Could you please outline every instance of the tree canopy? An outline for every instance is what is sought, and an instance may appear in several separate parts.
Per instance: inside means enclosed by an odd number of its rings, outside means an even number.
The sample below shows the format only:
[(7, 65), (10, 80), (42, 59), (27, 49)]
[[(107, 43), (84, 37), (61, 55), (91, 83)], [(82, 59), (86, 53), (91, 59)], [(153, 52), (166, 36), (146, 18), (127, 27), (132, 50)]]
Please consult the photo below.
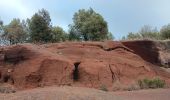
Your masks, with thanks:
[(68, 39), (68, 35), (61, 27), (57, 26), (58, 27), (53, 27), (52, 30), (52, 37), (51, 41), (54, 42), (66, 41)]
[(3, 28), (3, 22), (4, 21), (0, 20), (0, 36), (2, 34)]
[(109, 31), (108, 33), (108, 28), (107, 23), (104, 19), (100, 14), (95, 12), (91, 7), (90, 9), (86, 10), (85, 9), (81, 9), (77, 12), (74, 15), (73, 20), (73, 24), (70, 25), (70, 39), (82, 39), (86, 41), (90, 40), (95, 41), (107, 39), (108, 37), (107, 38)]
[(32, 17), (29, 22), (30, 36), (31, 41), (34, 42), (47, 42), (51, 41), (51, 19), (48, 11), (44, 9), (42, 9), (37, 12), (39, 13), (35, 13)]
[(3, 31), (4, 31), (1, 37), (2, 37), (6, 40), (11, 44), (23, 43), (26, 39), (27, 38), (27, 34), (25, 30), (24, 29), (24, 24), (19, 20), (21, 19), (17, 19), (15, 18), (9, 23), (10, 24), (3, 27)]
[(157, 28), (154, 28), (148, 25), (144, 25), (140, 30), (139, 33), (143, 39), (156, 39), (156, 40), (160, 38), (159, 32), (158, 32)]
[(2, 39), (3, 29), (3, 22), (4, 21), (0, 20), (0, 46), (3, 42), (3, 37)]
[[(162, 39), (158, 30), (156, 29), (158, 28), (154, 28), (148, 25), (144, 25), (139, 31), (140, 32), (134, 33), (132, 32), (128, 33), (127, 38), (128, 39), (132, 40), (137, 39), (156, 39), (154, 40)], [(125, 37), (122, 38), (125, 39)]]
[(170, 39), (170, 24), (163, 26), (160, 31), (161, 35), (164, 39)]
[(52, 26), (50, 15), (48, 11), (44, 9), (42, 9), (35, 13), (30, 19), (24, 20), (20, 21), (22, 20), (16, 18), (11, 21), (10, 24), (6, 25), (3, 25), (3, 21), (0, 20), (0, 40), (2, 44), (2, 40), (8, 44), (14, 44), (26, 42), (37, 43), (59, 42), (69, 40), (76, 40), (94, 41), (107, 40), (111, 40), (114, 38), (111, 32), (108, 32), (108, 28), (107, 23), (101, 15), (93, 10), (91, 7), (90, 9), (86, 10), (85, 9), (81, 9), (73, 15), (73, 23), (69, 25), (69, 28), (68, 33), (60, 27), (58, 26)]

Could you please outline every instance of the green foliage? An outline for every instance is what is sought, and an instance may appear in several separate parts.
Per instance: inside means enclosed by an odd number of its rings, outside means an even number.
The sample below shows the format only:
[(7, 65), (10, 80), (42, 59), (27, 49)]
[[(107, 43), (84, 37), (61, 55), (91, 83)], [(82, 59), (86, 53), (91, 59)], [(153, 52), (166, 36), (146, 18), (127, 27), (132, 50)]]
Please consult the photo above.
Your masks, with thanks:
[(25, 42), (28, 35), (26, 32), (25, 28), (23, 24), (20, 20), (21, 19), (13, 19), (10, 23), (9, 25), (4, 26), (4, 30), (3, 28), (4, 34), (3, 32), (2, 36), (5, 40), (9, 41), (10, 44), (14, 44), (21, 43)]
[(107, 40), (113, 40), (114, 38), (114, 37), (110, 31), (107, 35)]
[(0, 89), (0, 93), (15, 93), (16, 91), (17, 90), (11, 87), (5, 86), (4, 87), (1, 83)]
[(51, 21), (50, 17), (49, 12), (44, 9), (40, 10), (39, 9), (38, 13), (36, 13), (34, 14), (29, 22), (30, 36), (30, 40), (33, 42), (46, 42), (44, 43), (51, 41), (52, 36), (51, 33)]
[(3, 32), (3, 21), (0, 20), (0, 46), (2, 44), (3, 40), (2, 36)]
[(145, 78), (146, 79), (140, 80), (139, 79), (138, 83), (141, 89), (155, 88), (161, 88), (165, 87), (165, 81), (158, 78), (153, 79), (149, 79)]
[(100, 90), (104, 91), (108, 91), (107, 87), (105, 85), (101, 85), (100, 88)]
[(129, 40), (140, 39), (141, 37), (141, 35), (137, 33), (134, 33), (130, 32), (127, 36), (127, 37)]
[(3, 21), (0, 20), (0, 36), (3, 32)]
[(160, 35), (158, 31), (157, 32), (157, 28), (152, 28), (152, 27), (148, 25), (144, 25), (139, 32), (139, 33), (143, 39), (156, 39), (156, 40), (160, 39)]
[(90, 40), (95, 41), (106, 40), (110, 40), (114, 39), (114, 38), (111, 33), (108, 32), (108, 28), (107, 23), (100, 14), (96, 13), (93, 9), (90, 8), (89, 10), (82, 9), (75, 13), (73, 19), (73, 24), (69, 25), (69, 34), (66, 33), (62, 28), (58, 27), (52, 27), (51, 22), (51, 20), (49, 12), (47, 10), (43, 9), (40, 10), (31, 17), (31, 19), (20, 21), (20, 19), (13, 19), (9, 25), (6, 25), (4, 26), (2, 21), (0, 21), (0, 40), (2, 44), (13, 44), (27, 42), (40, 42), (44, 43), (51, 42), (57, 42), (69, 40), (77, 40), (75, 41), (83, 40), (87, 41)]
[(75, 29), (75, 26), (69, 25), (69, 40), (73, 41), (77, 40), (78, 41), (82, 39), (80, 32), (77, 32), (79, 31)]
[(82, 9), (75, 13), (73, 19), (73, 23), (74, 24), (70, 25), (70, 34), (69, 38), (73, 40), (75, 39), (80, 40), (82, 39), (86, 41), (90, 40), (95, 41), (107, 39), (108, 30), (107, 23), (100, 14), (96, 13), (93, 9), (90, 8), (89, 10)]
[(170, 39), (170, 24), (163, 26), (160, 31), (161, 35), (163, 39)]
[(4, 21), (0, 20), (0, 27), (3, 26), (3, 22)]
[(139, 31), (138, 33), (133, 33), (131, 32), (127, 35), (127, 39), (131, 40), (140, 39), (151, 39), (158, 40), (162, 39), (162, 38), (159, 32), (158, 32), (157, 28), (152, 28), (152, 27), (148, 25), (144, 25)]
[(54, 42), (66, 41), (68, 39), (68, 35), (67, 34), (62, 28), (57, 26), (58, 27), (53, 27), (52, 30), (52, 37), (51, 41)]

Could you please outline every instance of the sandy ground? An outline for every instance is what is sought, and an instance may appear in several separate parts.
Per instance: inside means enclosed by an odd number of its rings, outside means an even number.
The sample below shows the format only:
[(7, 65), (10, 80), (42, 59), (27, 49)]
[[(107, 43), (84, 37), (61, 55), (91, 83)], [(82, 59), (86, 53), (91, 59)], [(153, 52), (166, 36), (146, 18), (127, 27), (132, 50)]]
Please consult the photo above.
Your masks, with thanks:
[(152, 89), (150, 90), (145, 90), (133, 91), (119, 92), (115, 92), (112, 94), (123, 98), (123, 100), (170, 100), (170, 89)]
[(84, 88), (70, 87), (50, 87), (46, 88), (39, 88), (30, 90), (22, 91), (16, 93), (10, 94), (1, 94), (0, 96), (0, 100), (123, 100), (116, 96), (107, 92), (102, 91), (88, 88)]
[(99, 90), (87, 88), (69, 87), (48, 87), (44, 88), (40, 88), (23, 91), (21, 91), (11, 94), (0, 94), (0, 100), (169, 100), (170, 96), (170, 89), (163, 89), (145, 90), (134, 91), (116, 92), (106, 92)]

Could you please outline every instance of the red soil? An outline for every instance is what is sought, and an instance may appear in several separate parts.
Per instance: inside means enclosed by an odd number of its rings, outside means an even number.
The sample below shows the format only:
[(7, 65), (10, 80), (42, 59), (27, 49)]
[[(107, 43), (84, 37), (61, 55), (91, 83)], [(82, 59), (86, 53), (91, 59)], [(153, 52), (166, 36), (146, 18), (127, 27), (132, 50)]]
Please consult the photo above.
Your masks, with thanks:
[(19, 91), (15, 93), (9, 94), (0, 94), (0, 100), (169, 100), (170, 97), (169, 92), (170, 94), (170, 89), (157, 89), (149, 90), (151, 89), (146, 90), (132, 91), (126, 91), (110, 92), (106, 92), (94, 89), (78, 87), (66, 87), (68, 86), (61, 87), (49, 86), (51, 87), (38, 88), (29, 90)]
[[(170, 81), (170, 73), (164, 71), (156, 65), (151, 64), (154, 60), (156, 56), (155, 54), (151, 55), (152, 51), (142, 51), (146, 49), (141, 45), (137, 45), (130, 42), (123, 42), (123, 44), (120, 42), (107, 41), (109, 42), (71, 42), (48, 44), (43, 45), (23, 44), (12, 46), (2, 47), (0, 53), (1, 53), (0, 58), (1, 62), (0, 63), (1, 81), (8, 82), (12, 84), (16, 87), (20, 89), (24, 89), (45, 86), (57, 85), (58, 86), (65, 85), (74, 86), (78, 86), (94, 88), (99, 88), (104, 84), (108, 89), (112, 90), (114, 87), (114, 83), (119, 82), (120, 84), (127, 85), (135, 84), (138, 80), (146, 77), (148, 78), (159, 77), (165, 80), (169, 85)], [(74, 63), (80, 62), (79, 66), (75, 69)], [(137, 47), (142, 48), (141, 51)]]

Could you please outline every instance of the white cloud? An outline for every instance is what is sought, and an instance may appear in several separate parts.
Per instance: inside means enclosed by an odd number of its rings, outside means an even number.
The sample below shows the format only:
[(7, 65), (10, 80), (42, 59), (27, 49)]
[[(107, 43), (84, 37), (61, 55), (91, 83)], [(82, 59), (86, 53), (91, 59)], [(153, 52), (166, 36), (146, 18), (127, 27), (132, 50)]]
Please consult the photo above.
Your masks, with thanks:
[(26, 17), (30, 16), (31, 12), (32, 13), (31, 9), (26, 6), (26, 4), (24, 4), (23, 0), (0, 0), (0, 5), (1, 9), (0, 12), (1, 10), (8, 15), (10, 15), (10, 13), (16, 13), (18, 17), (23, 18), (28, 18)]

